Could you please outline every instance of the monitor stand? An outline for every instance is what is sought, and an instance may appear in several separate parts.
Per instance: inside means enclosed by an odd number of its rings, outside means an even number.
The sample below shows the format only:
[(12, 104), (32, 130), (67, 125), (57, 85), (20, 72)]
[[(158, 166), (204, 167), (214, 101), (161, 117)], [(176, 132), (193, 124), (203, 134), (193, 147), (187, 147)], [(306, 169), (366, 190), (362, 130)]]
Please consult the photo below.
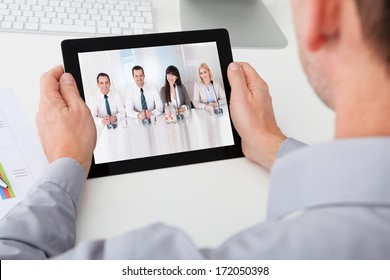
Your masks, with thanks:
[(287, 40), (275, 21), (270, 14), (261, 0), (180, 0), (180, 6), (181, 24), (183, 30), (209, 29), (216, 28), (226, 28), (229, 32), (232, 47), (237, 48), (282, 48), (287, 46)]

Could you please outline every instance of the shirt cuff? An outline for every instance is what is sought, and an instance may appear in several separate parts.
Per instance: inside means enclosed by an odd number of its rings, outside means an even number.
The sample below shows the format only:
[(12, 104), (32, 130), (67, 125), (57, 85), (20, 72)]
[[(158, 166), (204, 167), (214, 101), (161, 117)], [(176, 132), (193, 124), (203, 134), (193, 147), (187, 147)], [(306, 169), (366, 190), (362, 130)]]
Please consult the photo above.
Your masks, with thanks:
[(276, 158), (279, 158), (285, 155), (304, 147), (308, 146), (308, 145), (293, 138), (288, 138), (284, 140), (281, 145), (276, 156)]
[(36, 184), (38, 186), (42, 183), (50, 183), (54, 184), (58, 186), (66, 192), (70, 197), (74, 203), (76, 209), (78, 208), (80, 197), (84, 189), (86, 181), (84, 171), (82, 167), (76, 160), (69, 158), (60, 158), (51, 163), (48, 167), (42, 174), (42, 175)]

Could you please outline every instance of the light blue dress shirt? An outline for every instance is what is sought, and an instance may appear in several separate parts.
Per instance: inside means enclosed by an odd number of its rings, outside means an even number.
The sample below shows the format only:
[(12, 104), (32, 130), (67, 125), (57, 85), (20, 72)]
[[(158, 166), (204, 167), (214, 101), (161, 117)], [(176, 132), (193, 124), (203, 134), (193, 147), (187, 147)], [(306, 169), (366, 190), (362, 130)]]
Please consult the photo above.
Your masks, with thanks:
[(215, 102), (216, 100), (215, 96), (216, 96), (214, 91), (214, 87), (210, 85), (208, 88), (203, 84), (201, 84), (202, 89), (203, 89), (206, 94), (207, 100), (207, 102)]
[(0, 222), (0, 259), (43, 259), (48, 258), (71, 259), (390, 259), (390, 137), (341, 140), (309, 147), (291, 138), (283, 142), (271, 173), (270, 192), (267, 221), (236, 234), (219, 247), (214, 249), (198, 249), (185, 234), (175, 228), (160, 224), (153, 225), (109, 240), (99, 240), (80, 243), (75, 248), (75, 223), (79, 198), (85, 184), (83, 171), (80, 165), (72, 159), (60, 159), (51, 164), (24, 201), (13, 208)]

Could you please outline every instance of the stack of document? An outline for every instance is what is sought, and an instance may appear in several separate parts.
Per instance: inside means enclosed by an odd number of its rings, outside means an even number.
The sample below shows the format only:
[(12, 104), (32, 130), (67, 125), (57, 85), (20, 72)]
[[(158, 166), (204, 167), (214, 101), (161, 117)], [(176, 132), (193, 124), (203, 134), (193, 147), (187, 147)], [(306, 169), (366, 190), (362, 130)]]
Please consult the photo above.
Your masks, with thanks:
[(24, 198), (42, 172), (48, 164), (39, 141), (34, 131), (29, 124), (16, 98), (10, 89), (0, 88), (0, 97), (1, 101), (0, 112), (0, 219), (16, 204)]

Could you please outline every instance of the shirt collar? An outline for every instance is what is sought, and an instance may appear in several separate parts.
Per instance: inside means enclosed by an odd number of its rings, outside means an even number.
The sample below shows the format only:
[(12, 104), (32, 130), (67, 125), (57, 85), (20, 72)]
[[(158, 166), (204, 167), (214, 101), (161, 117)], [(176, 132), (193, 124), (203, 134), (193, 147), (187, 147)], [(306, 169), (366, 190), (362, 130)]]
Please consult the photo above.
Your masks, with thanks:
[[(102, 99), (104, 99), (104, 93), (103, 95), (99, 89), (98, 94), (98, 96)], [(110, 97), (112, 92), (111, 89), (107, 94), (108, 97)]]
[(270, 192), (267, 215), (269, 219), (276, 219), (294, 211), (332, 205), (365, 205), (390, 206), (390, 137), (378, 137), (376, 138), (360, 138), (345, 140), (338, 140), (333, 142), (300, 149), (276, 160), (271, 173)]

